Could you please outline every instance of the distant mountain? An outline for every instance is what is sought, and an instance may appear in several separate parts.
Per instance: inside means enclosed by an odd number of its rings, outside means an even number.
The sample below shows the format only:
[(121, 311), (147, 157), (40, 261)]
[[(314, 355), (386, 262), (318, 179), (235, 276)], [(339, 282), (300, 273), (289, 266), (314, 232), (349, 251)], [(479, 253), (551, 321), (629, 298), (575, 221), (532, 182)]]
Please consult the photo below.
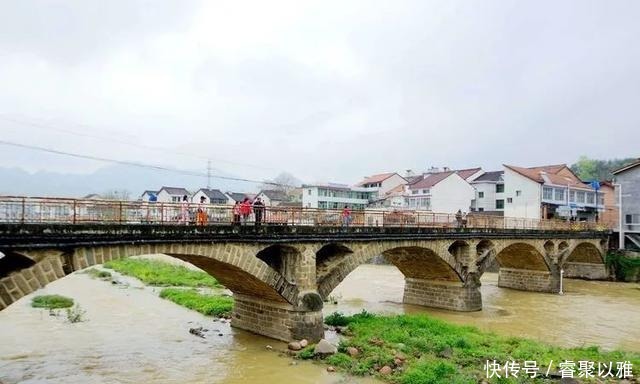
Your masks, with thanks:
[[(65, 197), (81, 197), (93, 193), (100, 194), (115, 190), (124, 190), (129, 192), (132, 199), (136, 199), (146, 190), (154, 190), (164, 186), (183, 187), (195, 192), (198, 188), (206, 187), (207, 182), (206, 177), (185, 175), (173, 172), (141, 168), (123, 165), (114, 165), (102, 168), (90, 174), (69, 174), (41, 171), (32, 174), (18, 168), (0, 168), (0, 195), (48, 196)], [(224, 191), (255, 192), (259, 191), (260, 185), (255, 183), (212, 178), (211, 183), (212, 188)], [(213, 169), (212, 174), (228, 177), (235, 176)]]

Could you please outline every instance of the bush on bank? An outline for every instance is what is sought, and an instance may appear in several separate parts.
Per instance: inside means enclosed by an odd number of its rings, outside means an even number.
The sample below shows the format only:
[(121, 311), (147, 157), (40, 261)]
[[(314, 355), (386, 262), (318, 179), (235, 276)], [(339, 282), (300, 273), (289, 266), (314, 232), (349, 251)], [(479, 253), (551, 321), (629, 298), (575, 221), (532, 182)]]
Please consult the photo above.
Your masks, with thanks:
[(73, 299), (65, 296), (57, 295), (39, 295), (41, 296), (36, 296), (32, 299), (31, 306), (35, 308), (56, 309), (64, 308), (68, 308), (72, 307), (74, 303)]
[(230, 317), (233, 306), (233, 298), (229, 296), (203, 294), (194, 289), (166, 288), (160, 292), (160, 297), (171, 301), (177, 304), (209, 316), (222, 317)]
[(606, 256), (605, 263), (609, 269), (613, 269), (615, 272), (616, 279), (620, 281), (640, 281), (640, 258), (629, 257), (618, 251), (610, 251)]
[(160, 286), (210, 287), (215, 288), (223, 286), (216, 279), (204, 272), (189, 269), (183, 266), (177, 265), (155, 260), (125, 258), (111, 261), (104, 264), (104, 267), (111, 269), (123, 274), (137, 278), (147, 285)]
[[(364, 312), (352, 316), (334, 315), (326, 316), (331, 321), (337, 319), (348, 326), (350, 337), (343, 339), (338, 348), (340, 352), (324, 360), (328, 364), (354, 375), (377, 375), (380, 368), (386, 365), (393, 369), (392, 373), (381, 377), (387, 380), (399, 384), (450, 383), (475, 383), (486, 380), (486, 360), (503, 364), (513, 361), (523, 365), (525, 361), (536, 361), (541, 375), (546, 373), (549, 362), (553, 360), (552, 371), (559, 371), (558, 363), (567, 360), (577, 362), (583, 360), (595, 362), (596, 374), (598, 362), (617, 362), (630, 361), (634, 368), (640, 367), (640, 354), (617, 351), (605, 352), (596, 347), (570, 348), (561, 348), (522, 338), (499, 336), (495, 334), (481, 331), (474, 327), (455, 325), (424, 315), (379, 316)], [(489, 380), (489, 382), (511, 383), (522, 382), (544, 382), (545, 378), (530, 379), (521, 375), (518, 379)], [(350, 346), (359, 351), (355, 357), (350, 356), (347, 350)]]

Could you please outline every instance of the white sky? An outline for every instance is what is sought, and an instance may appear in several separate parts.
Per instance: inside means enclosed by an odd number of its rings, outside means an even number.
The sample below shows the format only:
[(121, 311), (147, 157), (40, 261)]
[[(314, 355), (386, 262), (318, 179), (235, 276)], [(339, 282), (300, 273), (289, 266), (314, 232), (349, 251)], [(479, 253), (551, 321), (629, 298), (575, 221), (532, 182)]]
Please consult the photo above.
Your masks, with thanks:
[[(581, 154), (596, 158), (638, 157), (640, 133), (640, 1), (326, 1), (168, 1), (99, 0), (57, 1), (0, 0), (0, 139), (75, 152), (187, 168), (205, 169), (204, 160), (135, 147), (137, 143), (227, 161), (214, 163), (215, 168), (244, 177), (265, 178), (286, 170), (306, 181), (356, 182), (364, 175), (392, 170), (423, 169), (434, 166), (499, 168), (502, 163), (526, 166), (575, 161)], [(0, 166), (68, 172), (89, 172), (104, 164), (0, 146)], [(69, 130), (135, 144), (131, 145), (60, 133)]]

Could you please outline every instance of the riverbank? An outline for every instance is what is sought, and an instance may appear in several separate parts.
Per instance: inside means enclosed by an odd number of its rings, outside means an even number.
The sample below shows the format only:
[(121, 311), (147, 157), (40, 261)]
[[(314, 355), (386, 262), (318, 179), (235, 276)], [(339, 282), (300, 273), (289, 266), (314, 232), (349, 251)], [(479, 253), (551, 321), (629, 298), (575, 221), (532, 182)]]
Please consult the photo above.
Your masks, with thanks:
[[(474, 327), (450, 324), (426, 315), (405, 315), (383, 316), (364, 312), (347, 317), (337, 313), (326, 317), (326, 323), (337, 327), (343, 335), (337, 353), (322, 360), (327, 365), (354, 375), (373, 375), (391, 382), (404, 384), (437, 383), (471, 384), (481, 382), (492, 376), (490, 382), (521, 382), (536, 375), (539, 382), (561, 378), (561, 371), (571, 370), (577, 379), (580, 374), (578, 361), (586, 361), (595, 363), (589, 372), (597, 377), (599, 368), (606, 369), (599, 363), (612, 367), (614, 377), (601, 382), (617, 381), (626, 373), (617, 366), (619, 362), (637, 370), (640, 366), (640, 354), (620, 351), (603, 351), (595, 346), (576, 348), (562, 348), (518, 337), (507, 337), (481, 331)], [(509, 362), (512, 378), (505, 380), (505, 366)], [(523, 370), (525, 362), (531, 367), (536, 366), (527, 375)], [(563, 362), (571, 362), (565, 369), (559, 364)], [(307, 358), (314, 358), (311, 354), (303, 354)]]

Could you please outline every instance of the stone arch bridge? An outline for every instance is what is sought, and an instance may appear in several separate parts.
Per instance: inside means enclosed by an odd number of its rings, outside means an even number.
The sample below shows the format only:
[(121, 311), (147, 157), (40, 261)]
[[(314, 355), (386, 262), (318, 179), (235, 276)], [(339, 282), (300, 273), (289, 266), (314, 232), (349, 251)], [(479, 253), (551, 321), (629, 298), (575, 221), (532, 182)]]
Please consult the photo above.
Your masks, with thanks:
[(211, 274), (234, 293), (235, 304), (232, 320), (233, 326), (281, 340), (302, 339), (318, 340), (323, 334), (322, 301), (353, 270), (377, 255), (383, 255), (405, 275), (404, 303), (463, 311), (482, 310), (479, 278), (493, 262), (499, 265), (499, 286), (528, 291), (556, 293), (560, 286), (560, 270), (564, 268), (565, 276), (604, 279), (607, 275), (603, 259), (608, 244), (607, 233), (518, 230), (467, 230), (420, 228), (384, 228), (262, 227), (213, 227), (110, 225), (0, 225), (0, 251), (5, 255), (0, 261), (0, 310), (21, 297), (73, 272), (114, 259), (138, 255), (161, 253), (189, 262)]

